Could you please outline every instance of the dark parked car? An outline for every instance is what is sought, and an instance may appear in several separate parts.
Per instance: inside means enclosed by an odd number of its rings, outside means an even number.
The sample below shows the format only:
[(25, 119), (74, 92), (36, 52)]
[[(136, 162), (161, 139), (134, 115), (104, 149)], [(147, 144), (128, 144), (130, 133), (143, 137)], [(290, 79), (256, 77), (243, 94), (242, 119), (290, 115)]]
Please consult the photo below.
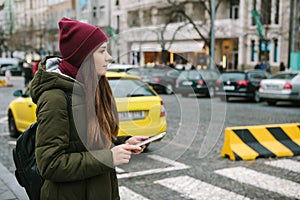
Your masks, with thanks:
[(254, 101), (254, 102), (258, 102), (260, 101), (259, 92), (258, 94), (259, 84), (261, 80), (266, 79), (270, 77), (269, 73), (263, 70), (246, 70), (244, 71), (234, 71), (224, 72), (216, 82), (216, 95), (220, 97), (222, 101), (229, 101), (229, 98), (234, 97), (241, 97), (250, 99)]
[(21, 66), (13, 64), (3, 64), (1, 67), (0, 71), (0, 75), (5, 75), (5, 74), (8, 69), (11, 73), (11, 75), (18, 76), (22, 75), (23, 70)]
[(189, 70), (185, 71), (182, 71), (176, 81), (176, 90), (175, 88), (176, 93), (179, 93), (183, 96), (187, 96), (190, 94), (200, 94), (212, 97), (216, 96), (215, 95), (215, 85), (216, 81), (219, 77), (219, 73), (215, 71), (209, 70)]
[(142, 80), (150, 85), (155, 91), (159, 93), (172, 94), (174, 91), (176, 80), (180, 73), (180, 71), (174, 69), (168, 68), (140, 68), (138, 69), (132, 69), (128, 71), (129, 74), (136, 75), (140, 76)]
[(22, 70), (22, 65), (21, 61), (15, 58), (0, 58), (0, 75), (5, 75), (7, 69), (8, 70), (11, 72), (11, 75), (22, 75), (23, 69)]

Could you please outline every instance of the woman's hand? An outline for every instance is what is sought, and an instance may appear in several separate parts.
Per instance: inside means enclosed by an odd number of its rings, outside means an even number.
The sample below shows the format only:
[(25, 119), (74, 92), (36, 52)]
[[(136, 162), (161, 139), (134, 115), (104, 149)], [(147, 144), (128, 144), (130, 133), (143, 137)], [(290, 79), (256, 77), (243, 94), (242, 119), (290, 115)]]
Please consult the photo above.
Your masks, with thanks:
[[(129, 144), (134, 145), (139, 143), (143, 141), (148, 139), (150, 137), (146, 136), (132, 136), (134, 137), (130, 137), (127, 141), (126, 139), (125, 144)], [(141, 146), (141, 150), (137, 150), (133, 151), (134, 153), (138, 154), (142, 152), (143, 152), (146, 147), (146, 145), (142, 145), (144, 146)]]
[(134, 152), (138, 151), (142, 151), (142, 148), (135, 145), (125, 144), (120, 145), (116, 146), (111, 149), (113, 156), (113, 162), (114, 166), (116, 166), (128, 163), (131, 157), (131, 153)]

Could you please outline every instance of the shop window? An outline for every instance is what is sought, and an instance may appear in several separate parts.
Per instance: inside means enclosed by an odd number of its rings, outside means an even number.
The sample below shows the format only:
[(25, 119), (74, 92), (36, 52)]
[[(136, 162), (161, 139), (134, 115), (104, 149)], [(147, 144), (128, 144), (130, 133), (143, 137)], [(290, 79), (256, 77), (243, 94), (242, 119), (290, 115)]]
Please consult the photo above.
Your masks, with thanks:
[(268, 40), (261, 40), (260, 43), (260, 50), (259, 54), (260, 60), (264, 60), (267, 61), (269, 60), (270, 46), (270, 41)]

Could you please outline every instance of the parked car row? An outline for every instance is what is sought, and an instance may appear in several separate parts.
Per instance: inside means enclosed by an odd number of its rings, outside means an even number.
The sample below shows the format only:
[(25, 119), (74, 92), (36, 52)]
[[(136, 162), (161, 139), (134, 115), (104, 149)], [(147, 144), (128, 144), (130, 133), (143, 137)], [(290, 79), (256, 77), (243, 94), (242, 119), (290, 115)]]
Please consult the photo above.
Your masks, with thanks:
[(299, 72), (288, 71), (284, 72), (279, 72), (273, 76), (264, 70), (255, 69), (239, 71), (238, 70), (219, 73), (218, 71), (210, 70), (180, 70), (169, 68), (159, 67), (149, 68), (134, 67), (125, 72), (133, 75), (140, 76), (142, 80), (150, 85), (158, 93), (172, 94), (173, 93), (180, 94), (185, 97), (191, 94), (208, 96), (212, 98), (217, 97), (224, 101), (229, 101), (235, 97), (248, 99), (254, 102), (266, 101), (270, 105), (274, 105), (279, 101), (300, 101), (300, 83)]

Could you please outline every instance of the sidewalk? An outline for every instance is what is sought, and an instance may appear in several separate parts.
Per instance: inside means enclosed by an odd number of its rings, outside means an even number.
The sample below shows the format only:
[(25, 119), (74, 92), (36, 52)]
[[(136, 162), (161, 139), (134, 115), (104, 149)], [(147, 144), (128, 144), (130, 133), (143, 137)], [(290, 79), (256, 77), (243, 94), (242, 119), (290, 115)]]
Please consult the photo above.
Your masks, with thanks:
[(27, 200), (29, 199), (26, 193), (24, 188), (21, 187), (15, 178), (14, 174), (13, 174), (9, 171), (0, 163), (0, 200)]

